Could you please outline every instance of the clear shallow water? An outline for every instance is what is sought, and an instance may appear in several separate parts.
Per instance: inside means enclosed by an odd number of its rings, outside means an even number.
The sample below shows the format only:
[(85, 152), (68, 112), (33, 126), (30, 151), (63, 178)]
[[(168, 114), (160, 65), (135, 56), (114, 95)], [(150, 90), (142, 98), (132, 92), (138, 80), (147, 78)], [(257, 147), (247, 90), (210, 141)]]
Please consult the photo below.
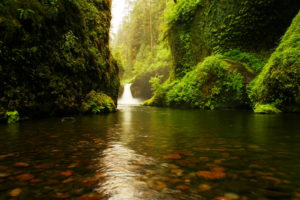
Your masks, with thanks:
[(238, 111), (214, 111), (182, 110), (133, 106), (121, 106), (117, 113), (104, 116), (92, 116), (76, 117), (76, 121), (61, 121), (61, 119), (46, 119), (24, 122), (18, 125), (9, 126), (5, 125), (0, 125), (0, 199), (23, 199), (30, 200), (65, 199), (90, 200), (98, 199), (121, 200), (165, 200), (178, 199), (197, 200), (208, 199), (225, 200), (229, 199), (256, 200), (274, 199), (287, 200), (300, 200), (300, 115), (256, 115), (250, 112)]

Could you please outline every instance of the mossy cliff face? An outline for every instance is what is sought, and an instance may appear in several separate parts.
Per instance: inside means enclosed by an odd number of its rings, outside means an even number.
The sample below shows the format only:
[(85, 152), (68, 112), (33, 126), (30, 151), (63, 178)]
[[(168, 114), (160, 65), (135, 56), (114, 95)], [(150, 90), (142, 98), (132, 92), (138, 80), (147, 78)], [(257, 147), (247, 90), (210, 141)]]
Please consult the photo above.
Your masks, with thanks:
[(180, 80), (174, 81), (168, 84), (165, 83), (164, 85), (157, 89), (155, 96), (151, 99), (145, 102), (145, 105), (156, 105), (158, 106), (165, 105), (173, 107), (188, 107), (204, 109), (215, 109), (235, 107), (242, 107), (249, 106), (246, 90), (246, 85), (255, 77), (256, 73), (252, 68), (243, 63), (227, 59), (220, 55), (207, 57), (203, 62), (198, 64), (196, 68), (190, 72), (189, 72)]
[(272, 106), (283, 111), (294, 112), (300, 112), (300, 12), (294, 19), (291, 25), (288, 30), (283, 37), (279, 45), (265, 66), (262, 72), (252, 84), (250, 85), (249, 94), (255, 108), (263, 107), (259, 105), (267, 105)]
[(279, 39), (284, 33), (290, 22), (300, 9), (300, 1), (296, 0), (225, 0), (181, 0), (172, 8), (172, 12), (169, 16), (169, 24), (170, 28), (168, 32), (170, 42), (174, 61), (173, 78), (182, 78), (184, 74), (192, 69), (201, 61), (206, 57), (214, 53), (223, 53), (231, 49), (239, 49), (245, 52), (251, 52), (263, 54), (276, 46)]
[(118, 94), (119, 83), (118, 74), (118, 66), (112, 57), (108, 46), (111, 15), (110, 11), (111, 5), (111, 0), (43, 0), (39, 1), (33, 0), (5, 0), (0, 3), (0, 78), (1, 85), (0, 90), (0, 110), (18, 110), (21, 115), (44, 115), (76, 113), (81, 111), (82, 104), (87, 95), (92, 91), (104, 93), (116, 101)]

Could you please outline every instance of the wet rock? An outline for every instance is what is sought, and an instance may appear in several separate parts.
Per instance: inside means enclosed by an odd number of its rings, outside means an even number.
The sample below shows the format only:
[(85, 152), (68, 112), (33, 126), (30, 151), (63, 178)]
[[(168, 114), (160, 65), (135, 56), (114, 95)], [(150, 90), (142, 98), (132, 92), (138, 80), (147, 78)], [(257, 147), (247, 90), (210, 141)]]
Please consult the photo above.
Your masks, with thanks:
[(168, 181), (173, 184), (181, 182), (181, 179), (174, 178), (176, 179), (169, 179)]
[(59, 138), (59, 136), (53, 135), (48, 137), (52, 138)]
[(97, 187), (98, 183), (98, 179), (95, 177), (87, 177), (80, 180), (81, 183), (80, 184), (81, 186), (86, 188), (93, 189)]
[(234, 200), (227, 197), (223, 196), (218, 196), (220, 197), (215, 197), (214, 200)]
[(30, 165), (28, 163), (22, 162), (18, 162), (13, 165), (16, 167), (29, 167)]
[(216, 167), (212, 168), (212, 171), (217, 172), (222, 172), (226, 171), (226, 169), (222, 167)]
[(134, 184), (136, 186), (145, 186), (147, 184), (145, 182), (139, 181), (135, 181)]
[(11, 190), (8, 195), (11, 197), (16, 197), (20, 196), (21, 192), (22, 194), (22, 189), (18, 188), (14, 188), (16, 189)]
[(65, 183), (69, 183), (74, 181), (75, 179), (71, 177), (71, 178), (66, 179), (62, 182)]
[(276, 184), (280, 184), (283, 182), (278, 178), (277, 178), (269, 176), (264, 176), (260, 178), (263, 180), (272, 182)]
[(166, 188), (168, 186), (164, 183), (159, 181), (157, 181), (154, 187), (156, 190), (162, 190)]
[(208, 191), (212, 189), (212, 187), (210, 185), (206, 184), (202, 184), (198, 186), (200, 192)]
[(236, 200), (240, 198), (239, 195), (238, 195), (234, 193), (225, 193), (224, 197), (226, 197), (233, 200)]
[(58, 149), (54, 149), (50, 151), (54, 153), (61, 152), (63, 151), (59, 149)]
[(248, 197), (244, 196), (243, 196), (239, 199), (242, 200), (250, 200)]
[(221, 153), (221, 157), (222, 156), (227, 158), (230, 157), (230, 154), (225, 152), (226, 153)]
[(91, 194), (87, 194), (77, 198), (74, 199), (76, 200), (99, 200), (103, 199), (102, 195), (101, 195), (97, 193), (93, 193)]
[(105, 173), (99, 172), (95, 174), (95, 178), (98, 179), (104, 178), (106, 175)]
[(182, 175), (183, 171), (184, 170), (178, 169), (172, 169), (171, 172), (172, 173), (177, 175), (178, 176)]
[(226, 174), (224, 172), (218, 171), (198, 171), (196, 174), (200, 177), (207, 179), (222, 179), (226, 177)]
[(33, 179), (29, 182), (34, 183), (39, 183), (43, 181), (39, 179), (38, 179)]
[(105, 144), (105, 141), (101, 139), (94, 139), (94, 141), (93, 139), (94, 143), (99, 144)]
[(165, 159), (181, 159), (181, 158), (180, 154), (169, 154), (171, 155), (166, 155), (162, 157)]
[(42, 164), (34, 166), (34, 168), (39, 169), (47, 169), (55, 167), (54, 166), (54, 164), (52, 163), (46, 163)]
[(259, 165), (255, 164), (251, 164), (250, 166), (249, 164), (249, 168), (262, 169), (263, 167)]
[(68, 168), (73, 169), (71, 168), (76, 168), (79, 164), (80, 163), (73, 163), (69, 165)]
[(61, 119), (61, 122), (67, 122), (68, 121), (73, 123), (77, 120), (73, 117), (65, 117)]
[(57, 193), (55, 196), (55, 198), (60, 199), (65, 199), (70, 198), (70, 195), (66, 193)]
[(8, 167), (4, 166), (0, 166), (0, 170), (3, 171), (8, 170)]
[(9, 153), (11, 154), (0, 155), (0, 161), (1, 161), (14, 156), (14, 154), (13, 153)]
[(5, 178), (11, 175), (7, 173), (0, 173), (0, 178)]
[(179, 154), (181, 154), (187, 156), (194, 156), (194, 153), (191, 152), (186, 150), (176, 150), (175, 152)]
[(267, 188), (269, 189), (264, 189), (261, 191), (265, 194), (263, 195), (272, 199), (291, 199), (292, 197), (292, 196), (291, 192), (287, 190), (284, 188)]
[(20, 174), (22, 175), (18, 175), (16, 178), (20, 180), (27, 181), (31, 180), (35, 177), (33, 175), (29, 174)]
[(179, 185), (175, 187), (177, 188), (175, 189), (184, 190), (188, 190), (190, 188), (186, 185)]
[(166, 167), (173, 169), (178, 169), (180, 167), (174, 164), (168, 164), (168, 166)]
[(209, 158), (207, 157), (201, 157), (200, 156), (199, 161), (204, 162), (210, 161), (209, 160)]
[(47, 185), (54, 185), (59, 183), (59, 181), (55, 179), (50, 179), (44, 183)]
[(68, 176), (66, 177), (71, 176), (75, 173), (72, 171), (72, 170), (69, 170), (59, 173), (63, 176)]

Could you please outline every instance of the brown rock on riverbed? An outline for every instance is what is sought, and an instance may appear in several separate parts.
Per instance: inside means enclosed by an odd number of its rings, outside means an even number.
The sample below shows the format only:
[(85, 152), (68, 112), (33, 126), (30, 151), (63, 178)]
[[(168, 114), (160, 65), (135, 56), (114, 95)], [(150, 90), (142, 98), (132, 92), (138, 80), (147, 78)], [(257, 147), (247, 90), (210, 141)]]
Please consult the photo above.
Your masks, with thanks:
[(29, 167), (30, 165), (28, 163), (22, 162), (18, 162), (13, 165), (16, 167)]
[(33, 175), (29, 174), (22, 174), (16, 177), (16, 178), (20, 180), (27, 181), (31, 180), (35, 177)]
[(222, 179), (226, 177), (226, 174), (224, 172), (218, 171), (198, 171), (196, 174), (200, 177), (207, 179)]
[(17, 197), (22, 193), (22, 189), (18, 188), (16, 188), (14, 189), (9, 192), (9, 196), (13, 197)]
[(166, 155), (162, 157), (165, 159), (181, 159), (181, 156), (178, 154), (169, 154), (171, 155)]

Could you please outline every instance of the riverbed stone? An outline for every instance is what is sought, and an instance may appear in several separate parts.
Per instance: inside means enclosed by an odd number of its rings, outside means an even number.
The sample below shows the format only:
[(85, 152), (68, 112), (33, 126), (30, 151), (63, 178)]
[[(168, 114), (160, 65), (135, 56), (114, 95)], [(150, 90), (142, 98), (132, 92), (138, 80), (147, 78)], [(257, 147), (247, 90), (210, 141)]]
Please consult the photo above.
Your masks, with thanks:
[(210, 185), (206, 184), (200, 184), (198, 187), (200, 192), (208, 191), (212, 189), (212, 187)]
[(18, 188), (16, 188), (14, 189), (9, 192), (9, 196), (12, 197), (17, 197), (22, 193), (22, 189)]
[(230, 199), (235, 200), (239, 199), (240, 198), (238, 194), (232, 193), (225, 193), (224, 196)]

